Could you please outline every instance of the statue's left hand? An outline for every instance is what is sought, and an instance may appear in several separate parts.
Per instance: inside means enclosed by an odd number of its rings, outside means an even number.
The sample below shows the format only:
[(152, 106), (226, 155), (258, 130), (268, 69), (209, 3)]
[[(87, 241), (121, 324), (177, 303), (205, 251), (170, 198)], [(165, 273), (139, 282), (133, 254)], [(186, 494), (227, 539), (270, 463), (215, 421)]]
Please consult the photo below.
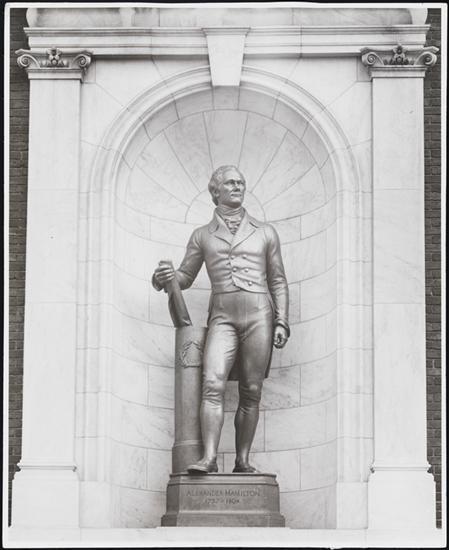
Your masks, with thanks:
[(287, 331), (283, 326), (279, 325), (277, 325), (274, 330), (274, 346), (279, 349), (284, 347), (288, 339), (288, 335)]

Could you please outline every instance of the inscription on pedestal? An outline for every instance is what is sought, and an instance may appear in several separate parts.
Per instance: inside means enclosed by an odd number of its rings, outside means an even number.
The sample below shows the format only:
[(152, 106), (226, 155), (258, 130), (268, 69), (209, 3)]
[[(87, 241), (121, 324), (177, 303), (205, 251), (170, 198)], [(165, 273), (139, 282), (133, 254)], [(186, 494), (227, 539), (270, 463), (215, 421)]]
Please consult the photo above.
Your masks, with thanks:
[(212, 489), (200, 488), (194, 488), (186, 492), (186, 497), (192, 499), (192, 503), (197, 504), (199, 509), (206, 506), (221, 505), (251, 504), (245, 501), (250, 498), (261, 497), (262, 495), (260, 489), (232, 489), (216, 488)]

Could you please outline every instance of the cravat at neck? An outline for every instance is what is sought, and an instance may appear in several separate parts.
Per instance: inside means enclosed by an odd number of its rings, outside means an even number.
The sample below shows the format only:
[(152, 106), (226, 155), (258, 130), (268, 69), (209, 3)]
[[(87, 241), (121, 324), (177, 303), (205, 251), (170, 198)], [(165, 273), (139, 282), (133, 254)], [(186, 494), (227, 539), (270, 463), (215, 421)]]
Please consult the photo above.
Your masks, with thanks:
[(243, 216), (244, 210), (242, 206), (240, 206), (236, 208), (231, 208), (224, 205), (218, 205), (216, 208), (217, 213), (224, 219), (227, 218), (233, 218), (231, 219), (240, 218), (240, 220)]

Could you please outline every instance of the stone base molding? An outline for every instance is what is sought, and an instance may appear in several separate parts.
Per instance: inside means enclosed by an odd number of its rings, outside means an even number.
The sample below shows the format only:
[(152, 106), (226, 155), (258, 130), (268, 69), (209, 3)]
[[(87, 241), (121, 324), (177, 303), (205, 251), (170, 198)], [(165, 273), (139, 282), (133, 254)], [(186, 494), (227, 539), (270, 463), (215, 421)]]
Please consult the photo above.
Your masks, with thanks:
[(428, 474), (426, 469), (416, 469), (401, 468), (376, 470), (371, 474), (368, 485), (368, 507), (369, 529), (406, 529), (412, 525), (417, 529), (430, 529), (435, 526), (435, 483), (432, 475)]
[(79, 527), (79, 481), (74, 465), (30, 465), (26, 466), (19, 464), (20, 472), (16, 473), (13, 482), (12, 524), (17, 527), (38, 528), (74, 528)]

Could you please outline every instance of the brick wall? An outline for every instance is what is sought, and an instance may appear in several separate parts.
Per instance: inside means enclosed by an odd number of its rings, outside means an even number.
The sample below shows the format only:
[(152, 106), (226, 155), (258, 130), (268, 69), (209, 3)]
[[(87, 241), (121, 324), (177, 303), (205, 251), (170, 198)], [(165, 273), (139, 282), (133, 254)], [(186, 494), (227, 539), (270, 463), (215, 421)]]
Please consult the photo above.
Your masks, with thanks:
[[(426, 222), (425, 241), (426, 279), (426, 317), (427, 375), (427, 419), (428, 441), (428, 460), (432, 467), (432, 472), (435, 478), (437, 491), (437, 525), (441, 527), (441, 331), (441, 61), (439, 56), (435, 66), (428, 70), (424, 83), (425, 167), (425, 218)], [(427, 36), (427, 46), (437, 46), (441, 52), (441, 9), (429, 9), (427, 21), (431, 26)]]
[[(23, 330), (25, 266), (26, 212), (27, 166), (28, 158), (28, 119), (29, 87), (26, 73), (17, 66), (14, 50), (28, 47), (23, 29), (27, 25), (25, 17), (26, 9), (11, 9), (10, 100), (10, 232), (9, 236), (10, 256), (10, 271), (9, 275), (10, 299), (9, 345), (10, 351), (9, 390), (9, 503), (11, 496), (11, 481), (21, 454), (22, 377), (23, 369)], [(441, 236), (441, 188), (441, 168), (440, 164), (441, 148), (440, 122), (441, 110), (441, 79), (440, 60), (437, 65), (429, 70), (424, 82), (425, 122), (425, 205), (426, 227), (426, 300), (427, 332), (428, 458), (437, 483), (437, 523), (441, 526), (441, 254), (440, 250)], [(429, 9), (428, 22), (432, 25), (428, 35), (428, 44), (441, 48), (440, 39), (441, 14), (439, 9)]]
[(26, 229), (27, 185), (28, 146), (29, 92), (28, 78), (25, 72), (18, 67), (14, 50), (28, 47), (23, 27), (27, 26), (25, 15), (27, 9), (11, 9), (10, 60), (10, 126), (9, 167), (10, 173), (9, 202), (9, 260), (9, 374), (9, 503), (11, 496), (11, 481), (21, 455), (22, 412), (23, 336), (25, 281), (25, 251)]

